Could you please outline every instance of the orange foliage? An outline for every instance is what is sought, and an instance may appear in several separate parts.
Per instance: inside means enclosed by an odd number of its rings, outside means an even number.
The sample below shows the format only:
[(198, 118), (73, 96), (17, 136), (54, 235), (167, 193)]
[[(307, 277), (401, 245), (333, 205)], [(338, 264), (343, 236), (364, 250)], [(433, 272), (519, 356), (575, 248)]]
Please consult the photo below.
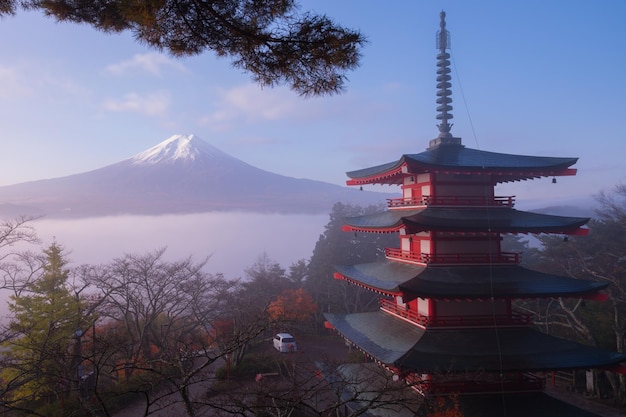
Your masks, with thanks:
[(428, 413), (427, 417), (464, 417), (464, 415), (460, 409), (458, 399), (458, 395), (454, 394), (447, 397), (441, 396), (434, 399), (432, 406), (432, 411)]
[(234, 324), (233, 320), (216, 320), (212, 322), (212, 328), (210, 332), (212, 336), (216, 338), (222, 336), (229, 336), (233, 334), (234, 330)]
[(317, 310), (317, 306), (314, 301), (312, 296), (308, 292), (303, 289), (291, 290), (293, 289), (286, 289), (268, 306), (268, 313), (273, 320), (296, 321), (305, 321), (311, 317)]

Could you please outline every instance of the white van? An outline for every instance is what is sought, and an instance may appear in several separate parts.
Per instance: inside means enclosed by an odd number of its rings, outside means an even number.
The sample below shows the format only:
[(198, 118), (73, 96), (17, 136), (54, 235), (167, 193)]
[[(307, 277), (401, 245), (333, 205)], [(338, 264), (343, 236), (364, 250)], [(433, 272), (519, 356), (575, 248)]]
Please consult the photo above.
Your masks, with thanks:
[(279, 333), (274, 336), (273, 340), (273, 344), (274, 348), (280, 352), (297, 352), (297, 346), (295, 340), (291, 334), (285, 333)]

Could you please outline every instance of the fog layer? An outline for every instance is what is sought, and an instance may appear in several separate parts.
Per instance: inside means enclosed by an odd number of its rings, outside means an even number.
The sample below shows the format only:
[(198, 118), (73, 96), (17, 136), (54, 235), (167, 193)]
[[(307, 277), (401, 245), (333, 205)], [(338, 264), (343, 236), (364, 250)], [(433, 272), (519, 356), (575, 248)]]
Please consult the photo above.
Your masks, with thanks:
[(245, 269), (253, 265), (263, 253), (286, 268), (299, 259), (309, 259), (316, 243), (329, 219), (328, 215), (288, 215), (230, 212), (226, 213), (208, 213), (188, 215), (140, 216), (124, 216), (66, 220), (37, 220), (33, 224), (45, 247), (54, 240), (65, 247), (69, 253), (68, 257), (73, 265), (106, 263), (127, 253), (140, 254), (167, 246), (166, 258), (174, 260), (191, 256), (198, 261), (210, 256), (206, 268), (207, 272), (222, 273), (228, 278), (243, 277)]

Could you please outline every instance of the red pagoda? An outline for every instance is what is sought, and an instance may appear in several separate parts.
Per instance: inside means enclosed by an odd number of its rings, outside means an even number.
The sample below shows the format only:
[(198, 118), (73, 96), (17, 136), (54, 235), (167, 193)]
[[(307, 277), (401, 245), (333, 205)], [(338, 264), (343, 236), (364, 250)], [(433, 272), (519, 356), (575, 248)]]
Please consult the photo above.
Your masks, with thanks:
[(404, 155), (396, 161), (348, 173), (348, 185), (384, 184), (401, 186), (402, 197), (388, 201), (388, 209), (380, 213), (346, 219), (345, 231), (371, 233), (399, 233), (399, 247), (385, 249), (386, 258), (379, 262), (337, 267), (334, 277), (382, 294), (379, 311), (350, 314), (326, 314), (327, 322), (348, 341), (382, 366), (426, 396), (453, 393), (459, 393), (466, 410), (476, 410), (481, 416), (548, 415), (578, 416), (589, 415), (580, 410), (563, 413), (564, 407), (555, 407), (543, 392), (546, 377), (551, 371), (613, 367), (626, 360), (626, 356), (547, 335), (533, 329), (531, 316), (514, 312), (513, 300), (539, 298), (572, 298), (603, 299), (601, 291), (609, 284), (541, 273), (520, 266), (520, 254), (502, 251), (501, 242), (504, 234), (538, 234), (585, 235), (588, 218), (554, 216), (515, 210), (514, 197), (494, 195), (496, 184), (540, 178), (575, 175), (576, 158), (526, 156), (495, 153), (467, 148), (451, 132), (451, 109), (449, 37), (442, 11), (438, 41), (437, 70), (438, 135), (424, 152)]

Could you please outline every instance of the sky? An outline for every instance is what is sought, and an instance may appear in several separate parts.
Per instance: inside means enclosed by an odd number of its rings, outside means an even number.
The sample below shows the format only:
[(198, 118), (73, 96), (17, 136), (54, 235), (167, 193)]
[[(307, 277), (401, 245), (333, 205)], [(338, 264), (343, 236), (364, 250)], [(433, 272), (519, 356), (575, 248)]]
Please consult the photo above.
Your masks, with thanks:
[(195, 134), (217, 148), (259, 168), (287, 176), (320, 180), (344, 186), (347, 172), (396, 160), (403, 154), (423, 152), (437, 132), (435, 93), (436, 63), (435, 37), (441, 9), (447, 13), (447, 27), (451, 34), (453, 134), (462, 138), (464, 146), (494, 152), (579, 158), (577, 177), (535, 180), (506, 186), (503, 193), (527, 200), (547, 199), (564, 200), (585, 197), (626, 181), (626, 137), (621, 123), (626, 117), (626, 24), (626, 2), (622, 0), (586, 1), (581, 0), (477, 1), (421, 1), (301, 0), (301, 9), (328, 15), (342, 25), (361, 31), (367, 38), (360, 67), (349, 73), (345, 92), (339, 95), (304, 99), (286, 87), (262, 88), (251, 82), (250, 76), (210, 52), (195, 57), (175, 59), (136, 42), (131, 33), (105, 34), (85, 25), (58, 23), (38, 13), (21, 11), (0, 21), (0, 119), (1, 123), (0, 186), (85, 172), (128, 158), (176, 134)]

